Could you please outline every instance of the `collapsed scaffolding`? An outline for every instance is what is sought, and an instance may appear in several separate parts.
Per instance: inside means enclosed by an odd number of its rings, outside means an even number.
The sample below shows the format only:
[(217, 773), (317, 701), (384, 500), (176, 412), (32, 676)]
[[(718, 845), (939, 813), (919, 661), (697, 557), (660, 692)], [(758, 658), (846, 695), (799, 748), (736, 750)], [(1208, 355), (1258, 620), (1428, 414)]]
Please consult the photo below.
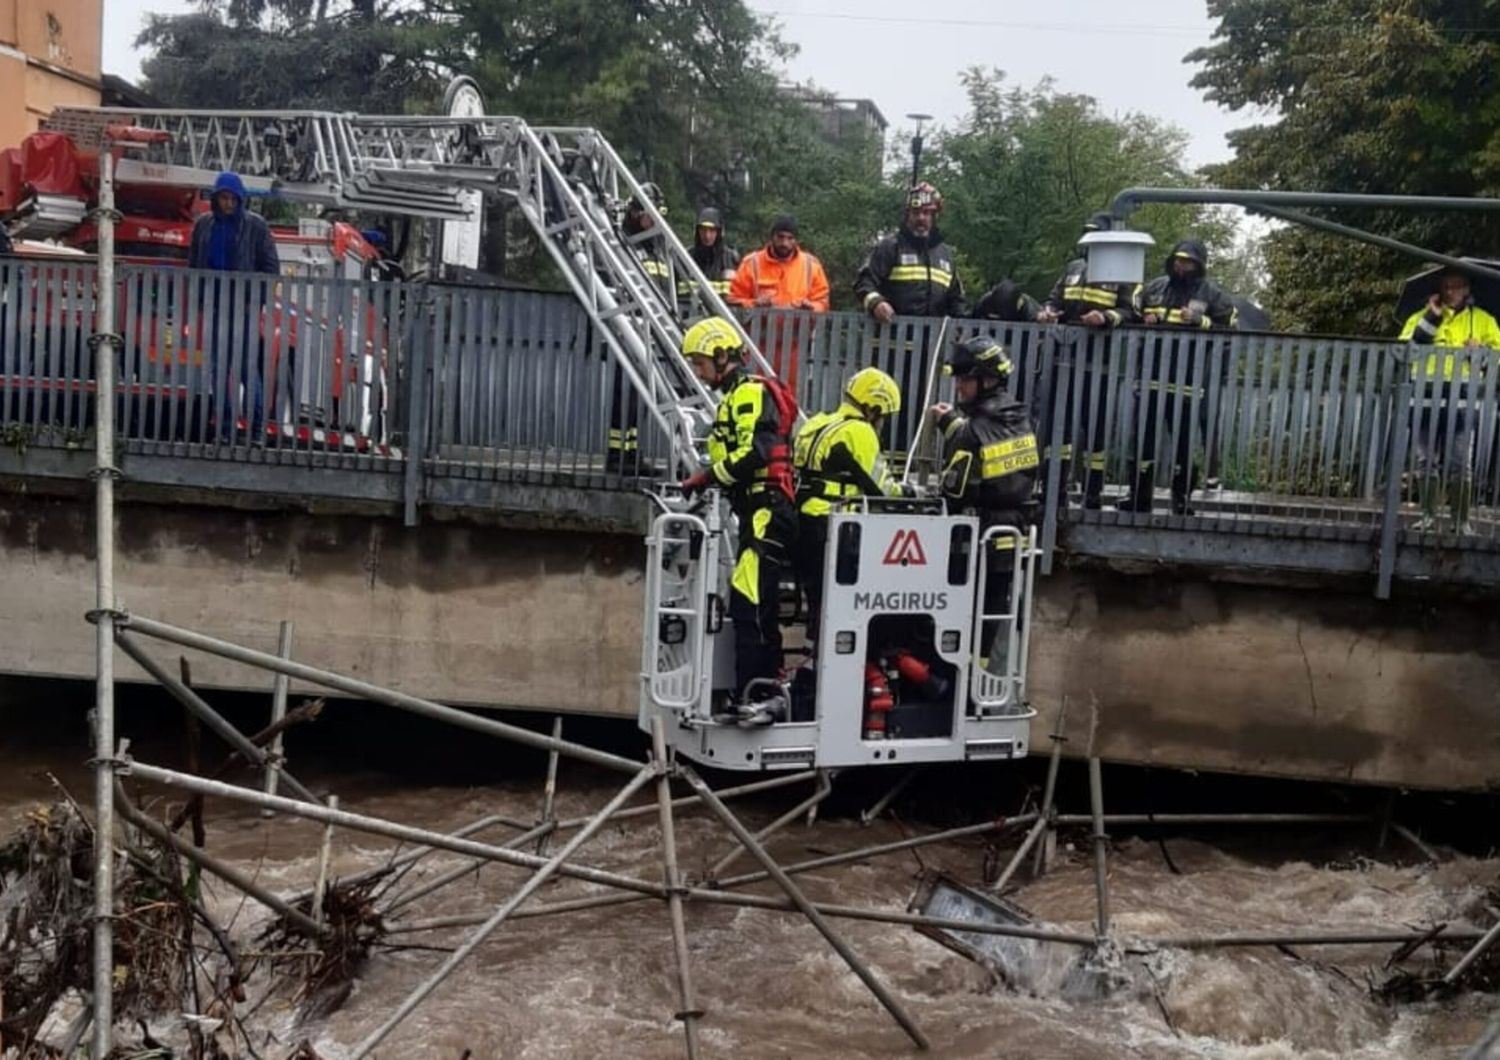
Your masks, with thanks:
[[(435, 849), (530, 871), (524, 882), (487, 916), (395, 921), (391, 930), (406, 934), (473, 926), (474, 930), (348, 1056), (367, 1057), (499, 928), (515, 919), (654, 900), (666, 908), (686, 1056), (701, 1056), (700, 1025), (705, 1015), (692, 984), (686, 906), (716, 904), (801, 915), (812, 924), (918, 1049), (930, 1043), (901, 1002), (833, 925), (840, 919), (1038, 940), (1097, 952), (1120, 944), (1111, 929), (1107, 866), (1108, 827), (1150, 824), (1363, 824), (1365, 816), (1302, 814), (1106, 815), (1099, 760), (1089, 756), (1091, 813), (1059, 814), (1054, 803), (1062, 740), (1055, 736), (1042, 803), (1036, 811), (782, 866), (764, 845), (768, 835), (815, 809), (831, 790), (831, 772), (811, 769), (716, 792), (691, 766), (668, 753), (664, 725), (654, 721), (650, 754), (641, 762), (563, 738), (558, 724), (549, 736), (293, 660), (287, 625), (277, 654), (258, 651), (130, 612), (116, 599), (114, 581), (114, 401), (96, 400), (96, 602), (88, 617), (96, 625), (95, 784), (92, 1056), (101, 1060), (112, 1052), (117, 815), (272, 911), (291, 929), (315, 943), (327, 929), (295, 901), (276, 896), (232, 867), (181, 840), (137, 809), (122, 786), (127, 777), (201, 796), (221, 797), (325, 825), (317, 883), (307, 897), (314, 912), (330, 883), (327, 873), (331, 829), (348, 829), (416, 845), (389, 864), (409, 864)], [(288, 680), (295, 680), (548, 753), (544, 820), (534, 825), (488, 816), (450, 834), (342, 809), (335, 798), (321, 799), (283, 767), (280, 750)], [(992, 890), (1002, 890), (1030, 855), (1039, 874), (1048, 840), (1059, 828), (1079, 825), (1093, 830), (1097, 908), (1094, 932), (1072, 932), (1026, 924), (986, 922), (812, 901), (794, 879), (802, 873), (970, 836), (995, 836), (1028, 829)], [(525, 165), (513, 165), (539, 230), (584, 304), (612, 338), (611, 347), (673, 443), (674, 463), (688, 462), (713, 402), (675, 357), (676, 322), (644, 279), (584, 196), (570, 192), (560, 220), (545, 213), (546, 188), (577, 191), (541, 138), (520, 123), (486, 119), (473, 125), (495, 152), (519, 149)], [(262, 790), (135, 760), (115, 732), (114, 653), (117, 646), (265, 777)], [(245, 735), (149, 655), (142, 638), (217, 656), (277, 675), (273, 724), (254, 739)], [(99, 248), (100, 266), (95, 395), (115, 393), (114, 260), (113, 150), (163, 150), (174, 139), (167, 128), (114, 125), (119, 114), (95, 120), (100, 145)], [(1438, 942), (1476, 942), (1444, 978), (1453, 982), (1500, 937), (1500, 925), (1482, 934), (1441, 925), (1424, 931), (1397, 929), (1130, 939), (1132, 948), (1401, 944), (1408, 951)], [(659, 828), (660, 880), (597, 868), (575, 860), (582, 848), (610, 821), (654, 814)], [(567, 757), (627, 776), (624, 786), (591, 816), (557, 820), (552, 811), (558, 760)], [(689, 805), (705, 806), (735, 843), (702, 881), (688, 881), (678, 862), (674, 814)], [(804, 782), (816, 783), (813, 793), (767, 826), (754, 832), (726, 805), (726, 798)], [(607, 888), (604, 894), (528, 907), (540, 887), (557, 875)], [(464, 865), (395, 897), (390, 913), (468, 874)], [(436, 179), (453, 179), (452, 165), (497, 166), (497, 155), (480, 152), (481, 163), (419, 158)], [(439, 142), (432, 130), (453, 128), (419, 119), (401, 125), (424, 135), (402, 136), (405, 145)], [(641, 190), (606, 145), (591, 148), (635, 196)], [(470, 837), (497, 824), (520, 832), (500, 845)], [(734, 860), (748, 854), (759, 870), (722, 877)], [(709, 305), (723, 307), (684, 253), (686, 271), (702, 284)], [(772, 881), (781, 896), (743, 893), (739, 888)], [(628, 807), (633, 795), (654, 788), (654, 805)], [(553, 855), (542, 852), (562, 832), (574, 833)], [(672, 780), (685, 782), (693, 794), (674, 798)], [(878, 813), (898, 792), (900, 783), (871, 812)]]

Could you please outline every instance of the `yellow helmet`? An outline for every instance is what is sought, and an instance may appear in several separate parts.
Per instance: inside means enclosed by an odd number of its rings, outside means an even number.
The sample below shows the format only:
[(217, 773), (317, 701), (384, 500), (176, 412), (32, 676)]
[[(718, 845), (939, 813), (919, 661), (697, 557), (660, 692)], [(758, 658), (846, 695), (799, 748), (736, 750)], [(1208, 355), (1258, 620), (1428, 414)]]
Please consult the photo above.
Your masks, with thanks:
[(893, 415), (900, 410), (902, 402), (899, 386), (891, 376), (876, 367), (867, 367), (855, 373), (846, 384), (845, 395), (848, 400), (875, 414), (885, 416)]
[(715, 316), (702, 319), (688, 328), (682, 340), (682, 355), (687, 358), (698, 357), (712, 358), (722, 351), (732, 353), (741, 349), (744, 343), (734, 325), (724, 318)]

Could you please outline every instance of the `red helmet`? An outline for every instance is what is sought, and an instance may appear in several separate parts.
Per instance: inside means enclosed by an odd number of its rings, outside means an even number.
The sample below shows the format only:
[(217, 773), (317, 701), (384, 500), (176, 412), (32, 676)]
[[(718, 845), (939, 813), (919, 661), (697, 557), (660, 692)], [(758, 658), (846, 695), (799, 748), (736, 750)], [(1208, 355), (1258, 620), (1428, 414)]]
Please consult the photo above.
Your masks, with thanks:
[(936, 212), (941, 212), (943, 204), (943, 198), (941, 193), (935, 186), (928, 182), (922, 181), (912, 187), (908, 193), (906, 204), (908, 210), (931, 208)]

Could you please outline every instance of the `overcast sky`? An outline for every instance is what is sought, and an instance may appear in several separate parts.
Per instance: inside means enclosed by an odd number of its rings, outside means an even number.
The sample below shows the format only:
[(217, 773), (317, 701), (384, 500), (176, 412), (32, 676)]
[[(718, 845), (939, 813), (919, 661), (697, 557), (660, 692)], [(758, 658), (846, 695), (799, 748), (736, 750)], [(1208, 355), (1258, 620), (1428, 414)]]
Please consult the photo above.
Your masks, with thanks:
[[(1209, 41), (1212, 26), (1203, 0), (1048, 0), (748, 0), (753, 9), (778, 19), (783, 37), (801, 47), (786, 73), (791, 80), (812, 81), (842, 96), (872, 98), (893, 126), (904, 126), (906, 113), (928, 113), (949, 124), (962, 114), (966, 103), (956, 75), (972, 65), (998, 67), (1024, 86), (1050, 75), (1062, 91), (1092, 94), (1109, 113), (1136, 111), (1173, 121), (1191, 134), (1190, 165), (1223, 160), (1230, 156), (1223, 134), (1251, 119), (1220, 110), (1187, 85), (1195, 68), (1182, 62), (1184, 54)], [(105, 0), (104, 69), (132, 80), (138, 76), (141, 56), (131, 47), (147, 12), (183, 13), (192, 7), (187, 0)]]

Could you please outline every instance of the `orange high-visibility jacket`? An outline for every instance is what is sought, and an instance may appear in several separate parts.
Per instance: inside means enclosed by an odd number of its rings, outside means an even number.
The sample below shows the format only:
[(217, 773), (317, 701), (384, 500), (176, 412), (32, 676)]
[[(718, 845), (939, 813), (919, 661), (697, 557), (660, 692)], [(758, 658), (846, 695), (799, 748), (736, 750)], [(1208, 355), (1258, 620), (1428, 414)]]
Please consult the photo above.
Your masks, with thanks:
[(765, 247), (742, 259), (731, 284), (728, 299), (733, 305), (754, 306), (760, 293), (769, 293), (776, 307), (786, 307), (804, 299), (812, 302), (815, 311), (822, 312), (829, 309), (829, 284), (822, 264), (814, 255), (800, 249), (784, 262), (773, 257)]

